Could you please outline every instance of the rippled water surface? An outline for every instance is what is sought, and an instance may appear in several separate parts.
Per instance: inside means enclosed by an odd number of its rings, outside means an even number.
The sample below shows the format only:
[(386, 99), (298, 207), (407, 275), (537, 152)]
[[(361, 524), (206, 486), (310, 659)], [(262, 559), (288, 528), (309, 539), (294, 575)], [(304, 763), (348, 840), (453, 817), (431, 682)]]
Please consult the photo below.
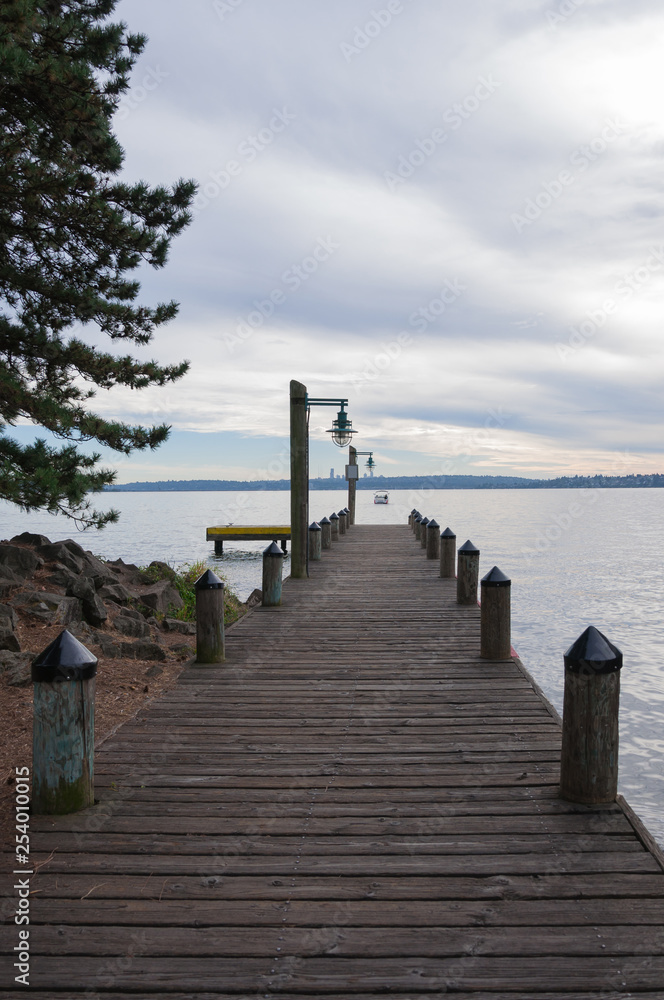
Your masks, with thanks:
[[(558, 710), (562, 711), (563, 652), (589, 624), (595, 625), (623, 651), (621, 718), (620, 788), (664, 847), (664, 629), (662, 591), (664, 568), (664, 491), (652, 489), (607, 490), (391, 491), (389, 506), (373, 505), (371, 492), (357, 491), (357, 523), (404, 523), (412, 506), (456, 532), (459, 545), (469, 537), (481, 551), (481, 574), (496, 564), (512, 578), (513, 643), (521, 658)], [(245, 598), (261, 581), (260, 553), (267, 543), (226, 543), (227, 553), (218, 561), (205, 537), (205, 527), (213, 525), (290, 522), (288, 492), (192, 493), (115, 493), (98, 498), (97, 507), (117, 507), (122, 519), (100, 532), (77, 534), (67, 522), (41, 514), (23, 515), (13, 507), (0, 502), (0, 536), (7, 538), (23, 530), (39, 531), (54, 540), (72, 536), (98, 555), (143, 564), (157, 558), (177, 565), (205, 558)], [(346, 491), (312, 492), (309, 503), (312, 521), (346, 506)]]

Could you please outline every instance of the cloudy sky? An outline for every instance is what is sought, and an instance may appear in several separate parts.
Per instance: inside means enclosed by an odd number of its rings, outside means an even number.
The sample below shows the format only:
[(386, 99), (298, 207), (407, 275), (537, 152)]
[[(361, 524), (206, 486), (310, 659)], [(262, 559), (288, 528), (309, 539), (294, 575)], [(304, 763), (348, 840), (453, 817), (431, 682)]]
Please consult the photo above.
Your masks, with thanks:
[[(142, 275), (145, 302), (175, 297), (182, 304), (178, 319), (158, 333), (149, 352), (163, 362), (189, 358), (192, 371), (172, 388), (97, 397), (98, 409), (132, 419), (172, 422), (172, 440), (153, 455), (117, 462), (119, 479), (287, 477), (289, 379), (302, 380), (314, 396), (347, 396), (360, 450), (371, 450), (383, 474), (459, 472), (552, 476), (568, 473), (662, 471), (662, 318), (664, 307), (664, 10), (656, 0), (181, 0), (119, 0), (115, 17), (150, 38), (115, 122), (130, 178), (158, 183), (191, 176), (201, 184), (192, 225), (174, 244), (167, 269)], [(343, 456), (324, 435), (333, 410), (312, 410), (312, 475), (342, 469)]]

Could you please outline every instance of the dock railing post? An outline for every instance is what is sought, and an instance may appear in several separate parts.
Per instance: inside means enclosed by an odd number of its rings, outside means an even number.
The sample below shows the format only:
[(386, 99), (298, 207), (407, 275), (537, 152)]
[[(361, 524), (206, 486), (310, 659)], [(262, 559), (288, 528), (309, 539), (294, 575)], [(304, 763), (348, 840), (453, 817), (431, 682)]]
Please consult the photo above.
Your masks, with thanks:
[(426, 533), (426, 558), (429, 560), (438, 560), (440, 557), (440, 538), (439, 525), (434, 518), (428, 522)]
[(440, 540), (440, 578), (454, 578), (456, 566), (456, 534), (448, 527), (441, 533)]
[(338, 513), (333, 513), (330, 515), (331, 531), (331, 540), (334, 542), (339, 540), (340, 529), (339, 524), (340, 519)]
[(196, 663), (205, 664), (213, 664), (223, 662), (225, 658), (224, 603), (224, 583), (215, 573), (208, 569), (196, 582), (194, 586), (196, 597)]
[(346, 516), (346, 526), (347, 532), (354, 522), (353, 521), (351, 515), (350, 509), (346, 506), (344, 509)]
[(263, 552), (262, 565), (262, 606), (271, 607), (281, 605), (282, 591), (282, 577), (284, 553), (274, 540)]
[(420, 530), (419, 535), (420, 547), (426, 549), (427, 539), (427, 527), (429, 523), (429, 517), (424, 517), (420, 523)]
[(463, 605), (473, 605), (477, 603), (479, 570), (479, 564), (480, 550), (475, 547), (471, 541), (467, 540), (458, 550), (457, 559), (457, 603)]
[(322, 527), (315, 521), (308, 527), (309, 561), (320, 561), (322, 557)]
[(345, 511), (343, 509), (338, 512), (339, 524), (339, 534), (342, 535), (346, 533), (347, 527), (347, 517)]
[(591, 625), (564, 654), (565, 675), (561, 761), (560, 796), (566, 800), (589, 805), (614, 802), (617, 795), (618, 771), (620, 674), (624, 654), (601, 633)]
[(481, 624), (480, 657), (484, 659), (499, 660), (507, 660), (511, 658), (511, 602), (510, 598), (511, 580), (495, 566), (481, 579)]
[(321, 546), (322, 550), (329, 550), (331, 547), (332, 538), (331, 533), (332, 525), (330, 519), (323, 517), (319, 523), (322, 529), (321, 540)]
[(420, 539), (421, 528), (422, 520), (422, 516), (419, 514), (417, 514), (414, 519), (413, 524), (413, 530), (416, 540), (419, 541)]
[(31, 663), (31, 676), (34, 687), (33, 714), (33, 754), (31, 811), (36, 814), (66, 814), (94, 805), (94, 710), (95, 682), (98, 659), (65, 628)]

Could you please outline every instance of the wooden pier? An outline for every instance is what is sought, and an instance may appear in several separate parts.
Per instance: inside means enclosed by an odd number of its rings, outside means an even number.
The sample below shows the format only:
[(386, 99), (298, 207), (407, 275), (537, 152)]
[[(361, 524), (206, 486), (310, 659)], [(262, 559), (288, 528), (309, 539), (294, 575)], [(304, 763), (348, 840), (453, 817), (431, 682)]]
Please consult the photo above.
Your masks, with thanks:
[[(442, 579), (406, 526), (355, 526), (310, 568), (310, 580), (286, 580), (281, 607), (257, 608), (227, 632), (225, 664), (187, 668), (177, 688), (150, 705), (102, 746), (96, 758), (96, 807), (68, 817), (32, 817), (31, 856), (40, 873), (31, 879), (30, 990), (13, 986), (12, 957), (3, 958), (0, 996), (29, 998), (218, 1000), (278, 995), (289, 1000), (349, 1000), (379, 996), (410, 1000), (460, 994), (478, 1000), (606, 1000), (627, 995), (664, 1000), (664, 871), (644, 832), (620, 803), (595, 808), (573, 805), (558, 798), (561, 725), (516, 661), (496, 662), (479, 659), (479, 607), (457, 605), (455, 580)], [(18, 930), (12, 921), (1, 927), (3, 954), (11, 957)]]

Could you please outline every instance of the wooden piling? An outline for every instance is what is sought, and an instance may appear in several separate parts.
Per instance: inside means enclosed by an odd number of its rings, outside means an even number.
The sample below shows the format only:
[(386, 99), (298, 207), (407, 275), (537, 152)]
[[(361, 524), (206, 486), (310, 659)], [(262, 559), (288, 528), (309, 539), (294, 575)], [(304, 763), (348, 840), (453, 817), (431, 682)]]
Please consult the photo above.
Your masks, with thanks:
[(262, 567), (262, 606), (269, 607), (281, 605), (282, 593), (282, 578), (284, 553), (274, 540), (263, 552)]
[(215, 556), (219, 557), (223, 556), (223, 539), (214, 539), (214, 550)]
[(440, 559), (440, 525), (433, 519), (428, 522), (426, 533), (426, 555), (427, 559), (436, 560)]
[(477, 605), (480, 550), (475, 547), (471, 541), (467, 540), (458, 550), (457, 559), (457, 603), (463, 605)]
[(94, 805), (94, 699), (98, 659), (68, 631), (64, 630), (32, 663), (31, 674), (34, 687), (33, 712), (33, 751), (31, 811), (36, 814), (67, 814)]
[(343, 509), (338, 512), (339, 524), (339, 534), (342, 535), (346, 533), (347, 529), (347, 515)]
[(480, 657), (484, 659), (499, 660), (507, 660), (511, 658), (511, 580), (495, 566), (481, 579), (481, 616)]
[(326, 516), (319, 521), (322, 530), (321, 539), (321, 546), (322, 550), (329, 550), (331, 547), (332, 538), (331, 537), (331, 521)]
[(623, 660), (622, 652), (601, 633), (591, 625), (564, 654), (565, 675), (560, 790), (561, 797), (570, 801), (589, 805), (614, 802), (617, 794), (618, 770), (620, 673)]
[(209, 569), (195, 582), (196, 604), (196, 662), (200, 664), (214, 664), (225, 661), (224, 602), (224, 582)]
[(453, 578), (455, 575), (456, 563), (456, 534), (448, 527), (441, 533), (440, 540), (440, 578)]
[(426, 517), (421, 520), (419, 537), (420, 543), (420, 547), (426, 550), (427, 540), (427, 529), (430, 519)]
[(312, 522), (308, 529), (309, 561), (320, 561), (322, 556), (322, 527), (316, 522)]
[(422, 516), (418, 514), (414, 519), (413, 525), (413, 529), (415, 536), (416, 541), (420, 540), (421, 527), (422, 521)]
[(331, 532), (331, 538), (332, 542), (338, 541), (340, 532), (339, 523), (339, 515), (335, 513), (330, 514)]

